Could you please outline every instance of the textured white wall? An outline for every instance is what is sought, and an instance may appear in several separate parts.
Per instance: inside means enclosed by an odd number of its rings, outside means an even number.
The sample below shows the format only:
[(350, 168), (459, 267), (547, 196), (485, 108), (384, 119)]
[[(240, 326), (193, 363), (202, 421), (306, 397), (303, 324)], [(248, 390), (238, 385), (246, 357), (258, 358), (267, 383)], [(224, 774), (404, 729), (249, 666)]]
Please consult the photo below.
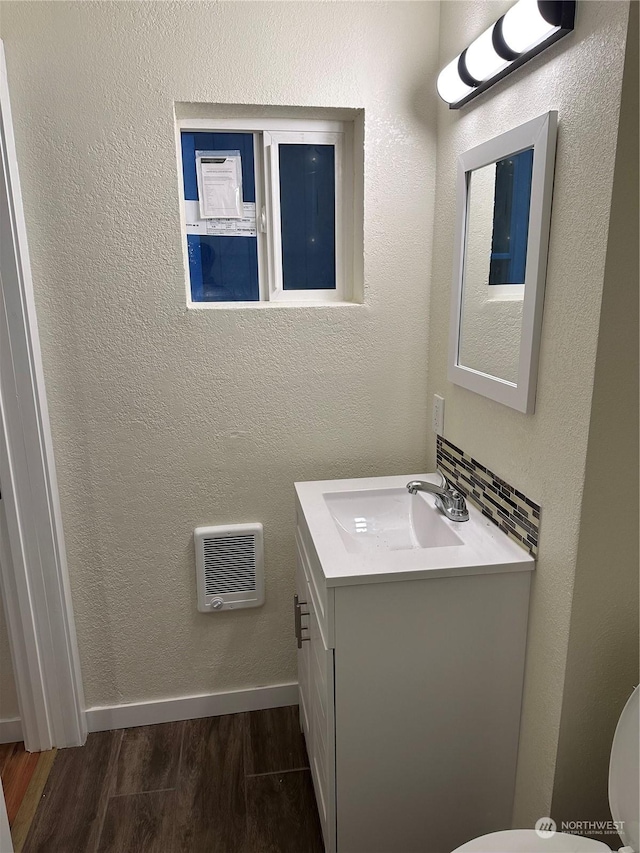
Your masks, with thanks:
[[(552, 811), (555, 821), (576, 819), (611, 820), (608, 799), (608, 771), (611, 746), (619, 715), (638, 679), (639, 563), (638, 519), (639, 515), (638, 473), (639, 469), (639, 332), (638, 327), (639, 233), (638, 193), (639, 179), (639, 137), (638, 3), (633, 3), (629, 27), (604, 284), (575, 581)], [(617, 850), (616, 838), (605, 837), (606, 844)]]
[[(542, 505), (539, 560), (533, 581), (514, 825), (531, 826), (537, 818), (548, 813), (551, 802), (563, 690), (600, 311), (603, 286), (628, 9), (628, 2), (580, 2), (575, 31), (460, 111), (450, 111), (442, 104), (439, 115), (435, 240), (430, 311), (429, 394), (439, 393), (446, 397), (445, 436)], [(476, 145), (551, 109), (559, 110), (559, 133), (536, 412), (529, 417), (447, 382), (446, 366), (455, 214), (455, 172), (457, 155)], [(501, 2), (442, 2), (441, 7), (441, 67), (458, 53), (512, 4)]]
[[(435, 93), (439, 9), (437, 3), (49, 3), (2, 3), (1, 32), (5, 45), (79, 644), (88, 705), (110, 704), (286, 682), (296, 679), (291, 602), (294, 584), (294, 480), (390, 474), (421, 468), (427, 452), (426, 397), (427, 320), (435, 175)], [(187, 312), (185, 305), (173, 114), (173, 101), (365, 108), (364, 306)], [(191, 534), (195, 525), (258, 520), (265, 524), (266, 604), (262, 609), (214, 615), (197, 614)]]

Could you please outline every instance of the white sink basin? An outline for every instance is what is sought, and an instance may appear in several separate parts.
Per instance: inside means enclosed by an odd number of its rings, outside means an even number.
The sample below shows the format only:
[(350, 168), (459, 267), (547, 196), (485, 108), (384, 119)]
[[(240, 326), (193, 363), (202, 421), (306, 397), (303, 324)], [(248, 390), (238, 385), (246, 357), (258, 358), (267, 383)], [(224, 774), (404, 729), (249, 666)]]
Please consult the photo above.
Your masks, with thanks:
[(421, 492), (411, 496), (406, 488), (387, 488), (323, 494), (324, 498), (347, 551), (354, 553), (369, 550), (381, 550), (394, 551), (421, 548), (459, 546), (463, 542), (445, 521), (444, 517), (433, 510)]
[(432, 474), (407, 474), (400, 476), (295, 483), (299, 534), (304, 537), (302, 546), (321, 567), (327, 587), (371, 582), (514, 571), (531, 571), (535, 564), (533, 558), (469, 503), (469, 521), (457, 522), (447, 519), (435, 505), (435, 496), (421, 492), (411, 496), (405, 486), (410, 480), (424, 480), (436, 484), (440, 484), (440, 476)]

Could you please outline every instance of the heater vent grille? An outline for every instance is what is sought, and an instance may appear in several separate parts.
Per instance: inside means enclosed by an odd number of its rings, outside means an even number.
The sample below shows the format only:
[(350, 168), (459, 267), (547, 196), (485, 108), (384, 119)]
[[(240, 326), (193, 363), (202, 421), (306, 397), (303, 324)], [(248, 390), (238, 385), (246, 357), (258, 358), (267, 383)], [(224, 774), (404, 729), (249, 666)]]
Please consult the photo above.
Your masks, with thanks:
[(198, 596), (198, 610), (208, 612), (262, 605), (264, 598), (263, 547), (262, 524), (219, 527), (197, 528), (194, 534), (196, 557)]
[(255, 590), (255, 570), (256, 566), (255, 557), (255, 538), (252, 534), (242, 536), (213, 538), (205, 539), (203, 543), (205, 574), (205, 587), (207, 595), (251, 590)]

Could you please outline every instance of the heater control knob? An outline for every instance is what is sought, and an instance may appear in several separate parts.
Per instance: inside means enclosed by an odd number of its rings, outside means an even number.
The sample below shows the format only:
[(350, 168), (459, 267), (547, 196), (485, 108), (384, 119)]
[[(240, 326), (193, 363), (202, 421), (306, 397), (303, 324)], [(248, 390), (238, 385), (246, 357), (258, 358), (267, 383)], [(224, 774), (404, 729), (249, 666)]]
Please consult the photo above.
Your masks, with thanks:
[(210, 602), (210, 606), (215, 610), (221, 610), (224, 604), (223, 600), (220, 598), (215, 598)]

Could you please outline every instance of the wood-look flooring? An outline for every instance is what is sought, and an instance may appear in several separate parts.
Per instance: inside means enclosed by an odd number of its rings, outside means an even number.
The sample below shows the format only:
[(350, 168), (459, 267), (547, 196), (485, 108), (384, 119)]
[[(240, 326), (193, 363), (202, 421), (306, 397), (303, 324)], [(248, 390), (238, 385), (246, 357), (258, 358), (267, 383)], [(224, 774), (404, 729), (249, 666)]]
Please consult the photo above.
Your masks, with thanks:
[(0, 774), (15, 853), (22, 853), (23, 845), (30, 828), (57, 751), (55, 749), (38, 753), (25, 752), (24, 743), (14, 743), (0, 744)]
[(324, 849), (303, 737), (300, 733), (297, 706), (92, 734), (84, 747), (58, 751), (24, 848), (25, 853), (323, 853)]
[(23, 743), (10, 743), (0, 745), (0, 776), (2, 780), (9, 824), (12, 826), (38, 762), (39, 754), (26, 752)]

